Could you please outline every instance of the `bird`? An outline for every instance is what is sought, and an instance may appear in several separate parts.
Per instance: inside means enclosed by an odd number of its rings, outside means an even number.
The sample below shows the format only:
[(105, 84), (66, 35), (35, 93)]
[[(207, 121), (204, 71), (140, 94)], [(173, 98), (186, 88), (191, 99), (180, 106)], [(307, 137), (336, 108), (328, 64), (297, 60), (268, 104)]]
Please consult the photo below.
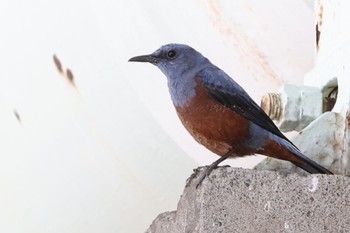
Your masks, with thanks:
[(260, 154), (279, 159), (289, 161), (309, 173), (332, 174), (331, 172), (306, 156), (283, 134), (269, 117), (238, 83), (222, 70), (213, 64), (199, 52), (187, 45), (173, 43), (162, 46), (151, 54), (132, 57), (128, 62), (148, 62), (158, 67), (166, 77), (171, 99), (181, 122), (195, 140), (220, 157), (208, 167), (198, 182), (196, 188), (220, 163), (228, 158), (241, 157), (256, 154)]

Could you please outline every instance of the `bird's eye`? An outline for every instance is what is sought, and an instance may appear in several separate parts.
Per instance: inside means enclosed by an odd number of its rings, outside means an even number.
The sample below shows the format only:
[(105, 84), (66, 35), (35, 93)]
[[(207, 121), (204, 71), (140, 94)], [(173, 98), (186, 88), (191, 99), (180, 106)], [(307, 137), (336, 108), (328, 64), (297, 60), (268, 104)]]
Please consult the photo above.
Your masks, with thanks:
[(175, 57), (176, 55), (176, 51), (174, 50), (169, 50), (167, 53), (167, 57), (171, 59)]

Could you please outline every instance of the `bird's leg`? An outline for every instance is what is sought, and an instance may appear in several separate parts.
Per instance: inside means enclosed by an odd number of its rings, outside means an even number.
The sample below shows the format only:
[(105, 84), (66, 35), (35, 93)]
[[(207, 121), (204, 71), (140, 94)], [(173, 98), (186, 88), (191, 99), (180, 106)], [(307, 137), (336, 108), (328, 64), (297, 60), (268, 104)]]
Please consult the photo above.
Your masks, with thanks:
[(231, 155), (237, 151), (237, 149), (235, 148), (231, 148), (228, 152), (212, 163), (210, 166), (206, 167), (206, 169), (199, 178), (197, 184), (196, 183), (196, 188), (198, 188), (201, 183), (202, 183), (205, 178), (205, 177), (209, 176), (212, 171), (223, 161), (230, 157)]

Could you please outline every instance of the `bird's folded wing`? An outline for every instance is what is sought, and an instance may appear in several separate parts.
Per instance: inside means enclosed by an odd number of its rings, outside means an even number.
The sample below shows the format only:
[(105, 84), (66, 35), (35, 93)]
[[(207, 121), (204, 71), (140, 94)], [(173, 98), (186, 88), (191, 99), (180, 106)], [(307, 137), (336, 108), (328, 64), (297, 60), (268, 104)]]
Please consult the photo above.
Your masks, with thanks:
[(233, 80), (224, 72), (218, 68), (206, 68), (198, 73), (198, 76), (202, 82), (204, 86), (208, 91), (209, 95), (215, 99), (218, 102), (228, 108), (236, 112), (242, 116), (263, 128), (284, 139), (291, 143), (293, 145), (289, 140), (289, 139), (284, 136), (273, 122), (267, 115), (251, 98), (244, 90), (241, 86), (240, 86)]

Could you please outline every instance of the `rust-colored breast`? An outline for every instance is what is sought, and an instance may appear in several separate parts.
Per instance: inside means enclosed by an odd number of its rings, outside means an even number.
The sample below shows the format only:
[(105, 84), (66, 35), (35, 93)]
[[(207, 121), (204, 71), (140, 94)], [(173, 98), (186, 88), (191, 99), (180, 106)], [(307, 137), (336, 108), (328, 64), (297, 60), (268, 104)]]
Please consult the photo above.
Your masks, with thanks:
[[(231, 147), (240, 147), (249, 136), (249, 121), (230, 109), (222, 105), (210, 97), (204, 86), (198, 81), (196, 88), (196, 95), (190, 99), (184, 107), (177, 106), (176, 109), (179, 117), (185, 127), (194, 138), (198, 142), (206, 147), (213, 152), (221, 156), (228, 152)], [(247, 151), (240, 151), (243, 155)]]

